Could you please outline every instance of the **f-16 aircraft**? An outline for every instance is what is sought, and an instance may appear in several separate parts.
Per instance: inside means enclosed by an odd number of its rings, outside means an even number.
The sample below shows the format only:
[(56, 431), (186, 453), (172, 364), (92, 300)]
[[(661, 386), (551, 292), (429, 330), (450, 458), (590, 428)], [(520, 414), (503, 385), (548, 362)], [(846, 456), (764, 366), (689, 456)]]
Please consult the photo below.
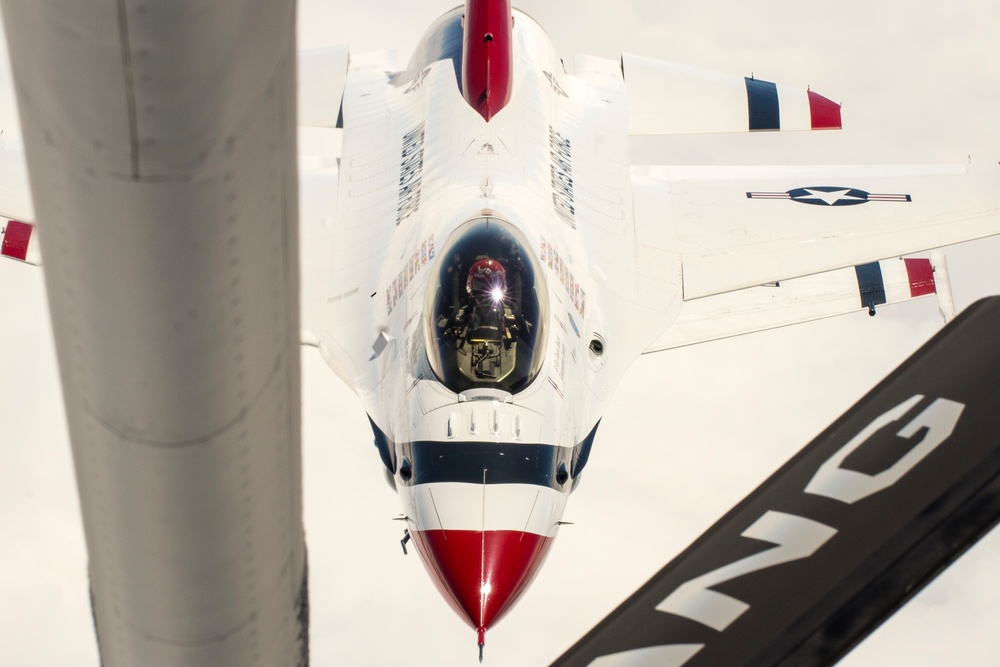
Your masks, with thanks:
[[(509, 317), (514, 322), (509, 326), (499, 325), (498, 329), (506, 334), (510, 331), (510, 338), (514, 339), (516, 333), (517, 337), (516, 340), (511, 340), (511, 347), (522, 344), (525, 339), (520, 337), (521, 333), (525, 330), (529, 330), (533, 328), (537, 329), (539, 327), (531, 327), (528, 322), (523, 323), (517, 320), (517, 313), (513, 313), (513, 307)], [(465, 287), (466, 293), (475, 296), (473, 294), (476, 290), (476, 281), (479, 279), (488, 277), (493, 278), (501, 274), (499, 270), (495, 270), (491, 267), (480, 265), (480, 271), (471, 275), (468, 273), (464, 276), (465, 280)], [(577, 320), (583, 317), (585, 313), (589, 315), (592, 315), (595, 309), (594, 292), (589, 292), (585, 287), (582, 291), (585, 293), (585, 299), (583, 302), (584, 306), (581, 310), (574, 302), (573, 307), (575, 312), (579, 313), (580, 318), (574, 318), (574, 322), (579, 326), (581, 322)], [(523, 244), (529, 252), (523, 253), (526, 255), (531, 255), (531, 257), (540, 261), (544, 258), (546, 265), (545, 267), (537, 267), (541, 270), (538, 272), (547, 275), (546, 271), (552, 271), (548, 267), (548, 261), (550, 256), (550, 252), (535, 252), (536, 250), (540, 250), (545, 246), (541, 246), (540, 239), (537, 239), (539, 248), (529, 247), (527, 243)], [(791, 194), (789, 190), (782, 193), (789, 196), (783, 200), (775, 201), (759, 201), (761, 202), (753, 201), (754, 205), (759, 204), (773, 205), (775, 204), (783, 206), (787, 208), (794, 206), (798, 209), (806, 210), (810, 207), (801, 206), (801, 200), (799, 203), (789, 202), (788, 199), (802, 199), (802, 197), (797, 197)], [(477, 372), (476, 367), (470, 364), (469, 368), (466, 369), (461, 363), (457, 363), (456, 366), (457, 373), (456, 377), (468, 379), (470, 381), (477, 381), (477, 379), (482, 380), (483, 376), (477, 376)], [(498, 366), (499, 370), (492, 372), (501, 374), (504, 372), (503, 357), (504, 353), (510, 353), (510, 349), (502, 350), (504, 338), (502, 336), (498, 347), (502, 349), (499, 352), (499, 361)], [(818, 197), (820, 200), (832, 191), (823, 189), (824, 188), (833, 186), (822, 185), (818, 183), (813, 183), (809, 182), (813, 185), (820, 186), (819, 188), (814, 188), (813, 194), (815, 195), (814, 199)], [(871, 203), (865, 204), (864, 208), (870, 209), (879, 206), (892, 206), (898, 203), (903, 204), (906, 202), (892, 202), (891, 200), (887, 200), (884, 202), (877, 203), (873, 198)], [(435, 236), (435, 243), (433, 247), (435, 248), (435, 255), (442, 253), (447, 244), (445, 243), (446, 239)], [(387, 297), (385, 290), (378, 295), (380, 298), (381, 304), (384, 305), (386, 311), (389, 311), (392, 296), (390, 293)], [(569, 303), (566, 300), (568, 296), (568, 292), (564, 287), (563, 280), (560, 280), (558, 287), (564, 291), (558, 293), (559, 300), (560, 298), (563, 304)], [(394, 344), (398, 345), (402, 337), (390, 333), (386, 338), (386, 345)], [(484, 126), (488, 129), (493, 127), (492, 123), (498, 123), (502, 117), (503, 110), (502, 109)], [(518, 276), (512, 276), (510, 280), (507, 279), (508, 273), (506, 266), (503, 270), (504, 280), (500, 285), (506, 284), (509, 290), (511, 284), (515, 284), (513, 278)], [(574, 298), (576, 294), (576, 290), (575, 286), (579, 284), (582, 279), (580, 279), (573, 273), (573, 279), (569, 284), (573, 286)], [(612, 345), (613, 340), (608, 340), (606, 349), (608, 354), (608, 359), (611, 359), (610, 355), (613, 353), (614, 349)], [(600, 451), (600, 443), (607, 437), (602, 429), (598, 438), (598, 449), (594, 451)], [(457, 307), (446, 304), (446, 306), (452, 309), (452, 313), (457, 317), (462, 306)], [(847, 194), (849, 199), (858, 200), (859, 196), (855, 195), (850, 192), (844, 192), (840, 194)], [(462, 333), (460, 329), (457, 334), (453, 334), (455, 340), (461, 339), (465, 339), (465, 335), (458, 335)], [(487, 421), (483, 429), (486, 433), (490, 433), (491, 424)], [(650, 533), (660, 529), (654, 526), (644, 526)], [(904, 194), (910, 194), (905, 192), (887, 192), (885, 193), (872, 193), (875, 194), (893, 194), (897, 195)], [(450, 322), (446, 322), (444, 329), (447, 331), (454, 331), (454, 327), (449, 326)], [(427, 82), (425, 78), (425, 82), (421, 84), (421, 88), (425, 85), (429, 87), (424, 90), (428, 90), (434, 81)], [(471, 272), (476, 263), (481, 260), (477, 260), (474, 262), (470, 262), (469, 267), (470, 265), (469, 271)], [(472, 348), (474, 341), (470, 339), (465, 342), (468, 347)], [(411, 284), (407, 286), (412, 290), (420, 291), (420, 287), (415, 287)], [(386, 579), (392, 579), (393, 575), (389, 572), (385, 572)], [(365, 350), (368, 356), (375, 354), (375, 350)], [(477, 306), (481, 304), (477, 301), (470, 307), (474, 311)], [(349, 131), (350, 127), (349, 122), (345, 116), (345, 126)], [(397, 470), (401, 470), (401, 464), (398, 458), (396, 462), (397, 466)], [(760, 190), (759, 192), (766, 193), (775, 194), (775, 193), (769, 190)], [(421, 261), (421, 272), (424, 272), (426, 265)], [(749, 199), (756, 199), (752, 197), (748, 198), (746, 196), (746, 192), (741, 192), (742, 197)], [(367, 341), (366, 345), (370, 348), (375, 339), (371, 341)], [(554, 567), (551, 565), (542, 572), (546, 573)], [(556, 97), (560, 97), (558, 93), (555, 89), (551, 89), (556, 96)], [(496, 196), (496, 184), (493, 184), (494, 190), (494, 199)], [(555, 261), (555, 250), (551, 254), (552, 259)], [(426, 176), (424, 176), (425, 180), (424, 183), (427, 183), (430, 179)], [(420, 94), (417, 89), (410, 94)], [(547, 244), (551, 243), (552, 239), (546, 239)], [(487, 366), (489, 364), (490, 358), (486, 357)], [(528, 603), (518, 608), (519, 610), (524, 607), (528, 606)], [(550, 276), (547, 280), (554, 282), (553, 278)], [(509, 242), (511, 238), (507, 238), (504, 242)], [(388, 336), (393, 336), (392, 340), (388, 340)], [(484, 370), (480, 369), (485, 374), (489, 369)], [(515, 615), (511, 616), (511, 621), (517, 616)], [(392, 310), (399, 310), (394, 305)], [(390, 311), (385, 314), (388, 316), (392, 314)], [(503, 314), (505, 319), (507, 316), (506, 311)], [(516, 405), (517, 401), (515, 399), (512, 404)], [(863, 305), (859, 300), (859, 308)], [(558, 468), (554, 471), (558, 476)], [(588, 475), (588, 484), (590, 483), (589, 478), (592, 475)], [(428, 77), (430, 77), (432, 73), (428, 72)], [(513, 257), (516, 264), (517, 257)], [(568, 322), (570, 318), (566, 317), (566, 322)], [(575, 180), (574, 183), (578, 183), (581, 181)], [(506, 257), (509, 262), (511, 257)], [(426, 279), (426, 274), (421, 277)], [(520, 315), (524, 318), (523, 311)], [(367, 452), (370, 457), (372, 452)], [(423, 70), (421, 70), (419, 74), (423, 74)], [(397, 203), (397, 215), (398, 213), (398, 201)], [(573, 325), (569, 325), (571, 331)], [(407, 563), (407, 567), (413, 564)], [(376, 411), (372, 410), (369, 410), (370, 413)], [(426, 197), (429, 196), (425, 194), (422, 196)], [(434, 325), (435, 327), (437, 325), (435, 320)], [(583, 518), (581, 515), (576, 518)], [(399, 277), (398, 272), (395, 277)], [(407, 276), (407, 281), (409, 281), (409, 276)], [(383, 428), (387, 428), (383, 423)], [(489, 272), (485, 271), (488, 267)], [(520, 229), (519, 227), (515, 227), (515, 229)], [(389, 299), (389, 301), (385, 301), (384, 299)], [(879, 314), (882, 314), (881, 308)], [(397, 479), (397, 485), (400, 480)], [(558, 166), (558, 162), (554, 163)], [(548, 175), (552, 175), (550, 171)], [(480, 187), (478, 183), (476, 187)], [(556, 212), (554, 208), (552, 212)], [(448, 236), (445, 232), (444, 236)], [(423, 242), (422, 240), (421, 240), (421, 247)], [(534, 256), (538, 254), (538, 258)], [(567, 315), (571, 315), (571, 313), (567, 313)], [(876, 317), (876, 321), (880, 320)], [(860, 324), (868, 324), (864, 322)], [(484, 343), (479, 343), (477, 344), (481, 345)], [(512, 392), (515, 397), (517, 395)], [(573, 501), (577, 501), (576, 497)], [(515, 20), (515, 25), (518, 23)], [(752, 192), (757, 192), (759, 191), (749, 191)], [(833, 201), (840, 201), (838, 200), (830, 200)], [(502, 261), (500, 266), (503, 266)], [(411, 460), (411, 465), (414, 463)], [(566, 203), (564, 199), (563, 204)], [(397, 302), (398, 300), (398, 293), (397, 295)], [(506, 322), (506, 320), (502, 320), (501, 321)], [(663, 444), (666, 446), (667, 442)], [(545, 575), (543, 573), (543, 580)], [(483, 364), (477, 364), (478, 366)], [(582, 510), (580, 512), (582, 516)], [(412, 252), (410, 256), (412, 257)]]

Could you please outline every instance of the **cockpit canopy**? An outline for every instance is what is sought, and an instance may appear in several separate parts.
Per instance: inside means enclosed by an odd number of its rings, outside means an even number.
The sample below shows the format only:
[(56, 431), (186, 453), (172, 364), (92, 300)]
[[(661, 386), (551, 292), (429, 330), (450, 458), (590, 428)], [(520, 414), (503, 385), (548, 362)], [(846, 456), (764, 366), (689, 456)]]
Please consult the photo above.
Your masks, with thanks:
[(471, 220), (456, 230), (439, 253), (439, 265), (429, 278), (425, 305), (424, 328), (428, 359), (433, 372), (444, 385), (456, 393), (475, 388), (496, 388), (515, 393), (525, 388), (537, 375), (544, 359), (548, 316), (548, 296), (539, 262), (528, 249), (527, 241), (519, 231), (508, 223), (490, 217)]

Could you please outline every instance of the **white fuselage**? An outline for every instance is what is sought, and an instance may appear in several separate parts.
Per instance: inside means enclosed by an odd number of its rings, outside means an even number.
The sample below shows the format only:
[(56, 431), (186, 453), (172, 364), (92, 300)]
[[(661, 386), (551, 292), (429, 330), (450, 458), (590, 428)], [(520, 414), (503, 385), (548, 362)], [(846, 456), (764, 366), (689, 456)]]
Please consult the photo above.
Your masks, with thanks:
[[(597, 424), (616, 379), (641, 349), (631, 350), (615, 332), (630, 324), (625, 316), (609, 328), (602, 306), (622, 286), (635, 291), (635, 274), (609, 282), (616, 268), (599, 262), (601, 237), (631, 235), (631, 198), (621, 75), (597, 76), (598, 85), (566, 75), (544, 31), (528, 17), (515, 11), (513, 93), (510, 102), (487, 123), (462, 97), (452, 61), (433, 51), (459, 23), (458, 9), (433, 25), (406, 72), (388, 75), (380, 56), (353, 58), (343, 100), (344, 143), (340, 166), (337, 217), (348, 222), (334, 243), (337, 270), (346, 273), (356, 257), (381, 256), (371, 281), (333, 298), (346, 301), (342, 314), (372, 312), (362, 300), (374, 301), (374, 320), (359, 339), (348, 316), (318, 327), (328, 361), (355, 387), (376, 429), (376, 440), (403, 504), (409, 530), (445, 597), (480, 631), (508, 609), (536, 571), (556, 533), (567, 498), (587, 458)], [(532, 331), (534, 366), (529, 378), (512, 388), (485, 370), (469, 327), (464, 306), (446, 307), (441, 292), (453, 289), (475, 309), (471, 274), (466, 289), (442, 287), (447, 282), (464, 285), (470, 265), (479, 259), (529, 265), (530, 295), (540, 304), (535, 322), (509, 337), (508, 346), (525, 348), (524, 331)], [(476, 225), (502, 229), (503, 241), (480, 252), (463, 240)], [(458, 357), (453, 383), (439, 367), (437, 347)], [(508, 348), (497, 344), (496, 377), (508, 371), (500, 359)], [(508, 299), (507, 321), (516, 321), (518, 299)], [(342, 351), (344, 339), (356, 341), (354, 360)], [(471, 552), (452, 553), (463, 534)], [(496, 247), (518, 245), (513, 255)], [(504, 546), (516, 534), (519, 548)], [(609, 359), (614, 370), (602, 375)]]

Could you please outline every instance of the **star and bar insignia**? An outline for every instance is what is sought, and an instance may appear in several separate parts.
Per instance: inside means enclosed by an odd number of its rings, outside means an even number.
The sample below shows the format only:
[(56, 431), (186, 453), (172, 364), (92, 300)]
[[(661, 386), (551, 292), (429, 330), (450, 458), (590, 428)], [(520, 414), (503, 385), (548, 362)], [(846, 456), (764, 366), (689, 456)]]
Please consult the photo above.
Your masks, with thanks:
[(769, 199), (792, 200), (800, 203), (823, 206), (846, 206), (862, 204), (870, 202), (912, 202), (910, 194), (874, 194), (855, 188), (835, 186), (816, 186), (812, 187), (797, 188), (784, 192), (746, 192), (748, 199)]

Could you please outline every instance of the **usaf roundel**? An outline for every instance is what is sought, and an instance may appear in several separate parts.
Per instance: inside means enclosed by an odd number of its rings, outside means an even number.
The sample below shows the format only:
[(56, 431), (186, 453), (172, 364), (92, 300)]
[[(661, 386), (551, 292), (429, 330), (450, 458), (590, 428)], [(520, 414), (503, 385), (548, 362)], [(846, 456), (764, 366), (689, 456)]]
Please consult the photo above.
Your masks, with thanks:
[(793, 189), (786, 192), (747, 192), (747, 197), (751, 199), (789, 199), (796, 202), (807, 204), (823, 206), (846, 206), (862, 204), (875, 201), (892, 202), (911, 202), (911, 196), (907, 194), (874, 194), (855, 188), (836, 186), (814, 186)]

